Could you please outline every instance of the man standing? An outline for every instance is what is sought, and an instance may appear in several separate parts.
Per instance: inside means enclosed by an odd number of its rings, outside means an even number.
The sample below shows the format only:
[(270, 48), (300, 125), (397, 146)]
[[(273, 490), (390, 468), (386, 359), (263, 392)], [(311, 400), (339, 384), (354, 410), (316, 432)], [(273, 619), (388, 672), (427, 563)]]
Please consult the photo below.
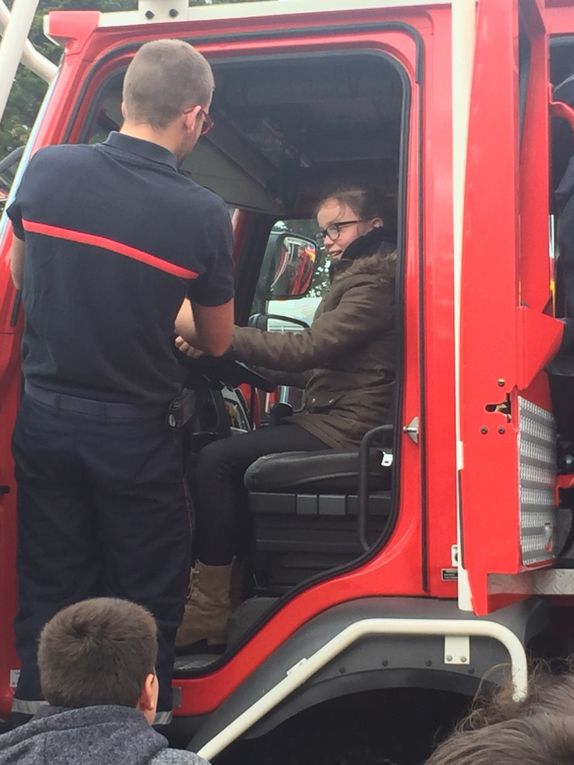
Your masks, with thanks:
[(181, 306), (191, 311), (203, 351), (219, 356), (230, 345), (233, 313), (233, 286), (230, 219), (222, 199), (178, 174), (177, 165), (212, 124), (208, 114), (214, 85), (212, 71), (203, 56), (184, 41), (162, 40), (143, 45), (128, 68), (123, 86), (123, 127), (103, 144), (54, 146), (39, 151), (30, 162), (13, 204), (7, 211), (13, 225), (12, 272), (16, 286), (22, 289), (25, 323), (22, 351), (25, 390), (13, 440), (18, 488), (18, 545), (19, 609), (15, 622), (16, 642), (22, 666), (12, 712), (33, 715), (42, 702), (36, 659), (37, 638), (44, 624), (63, 606), (101, 594), (133, 600), (152, 611), (158, 626), (159, 652), (157, 669), (160, 687), (157, 722), (169, 721), (174, 637), (182, 616), (189, 559), (189, 525), (184, 486), (180, 435), (169, 415), (170, 403), (181, 393), (180, 372), (173, 350), (174, 325)]

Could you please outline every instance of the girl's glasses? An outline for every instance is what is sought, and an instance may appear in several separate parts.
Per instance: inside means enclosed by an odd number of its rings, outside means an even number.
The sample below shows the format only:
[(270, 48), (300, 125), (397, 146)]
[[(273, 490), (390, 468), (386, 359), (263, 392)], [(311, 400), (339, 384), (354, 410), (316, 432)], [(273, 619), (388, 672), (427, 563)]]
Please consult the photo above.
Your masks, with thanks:
[(327, 236), (334, 242), (339, 238), (343, 227), (365, 221), (359, 219), (359, 220), (340, 221), (332, 223), (324, 229), (320, 229), (317, 238), (319, 240), (319, 244), (322, 244)]

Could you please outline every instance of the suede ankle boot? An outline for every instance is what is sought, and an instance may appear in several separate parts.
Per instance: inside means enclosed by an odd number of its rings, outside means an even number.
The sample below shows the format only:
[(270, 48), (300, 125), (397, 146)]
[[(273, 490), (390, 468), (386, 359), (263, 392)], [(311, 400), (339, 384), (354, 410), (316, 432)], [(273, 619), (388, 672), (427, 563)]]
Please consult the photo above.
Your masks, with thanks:
[(179, 653), (188, 650), (196, 643), (200, 641), (206, 641), (207, 647), (224, 646), (226, 642), (226, 630), (231, 611), (230, 596), (232, 564), (219, 566), (206, 565), (198, 561), (191, 573), (190, 584), (190, 593), (185, 606), (183, 621), (177, 632), (175, 645)]

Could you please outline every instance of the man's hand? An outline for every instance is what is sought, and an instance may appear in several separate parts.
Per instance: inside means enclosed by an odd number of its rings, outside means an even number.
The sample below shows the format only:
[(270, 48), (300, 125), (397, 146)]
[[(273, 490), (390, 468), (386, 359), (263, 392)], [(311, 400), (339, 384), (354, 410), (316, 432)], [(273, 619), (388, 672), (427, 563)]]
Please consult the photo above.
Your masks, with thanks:
[(175, 344), (179, 351), (191, 358), (198, 358), (205, 354), (200, 350), (191, 345), (182, 337), (178, 336), (175, 340)]
[(233, 299), (224, 304), (217, 306), (202, 306), (197, 304), (193, 305), (186, 298), (181, 307), (175, 322), (175, 332), (187, 343), (194, 348), (210, 355), (217, 356), (222, 356), (232, 343), (234, 304)]

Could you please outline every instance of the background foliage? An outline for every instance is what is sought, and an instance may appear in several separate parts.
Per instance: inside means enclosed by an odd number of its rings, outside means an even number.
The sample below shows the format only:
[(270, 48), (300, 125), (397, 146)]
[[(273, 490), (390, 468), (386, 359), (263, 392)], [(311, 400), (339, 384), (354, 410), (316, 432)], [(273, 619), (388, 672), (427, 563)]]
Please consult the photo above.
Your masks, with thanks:
[[(36, 115), (47, 86), (42, 80), (23, 66), (20, 66), (0, 127), (0, 159), (25, 142)], [(44, 15), (51, 10), (99, 10), (104, 11), (131, 10), (137, 8), (137, 0), (40, 0), (30, 35), (30, 39), (41, 52), (56, 63), (61, 55), (61, 50), (44, 37), (42, 31), (42, 20)], [(205, 0), (192, 0), (191, 4), (204, 4)], [(233, 2), (238, 0), (213, 0), (214, 3), (223, 2)], [(12, 0), (6, 0), (7, 5), (11, 8)]]
[[(0, 159), (25, 142), (38, 110), (39, 106), (47, 88), (47, 84), (23, 66), (20, 65), (0, 127)], [(104, 11), (133, 9), (137, 7), (137, 0), (40, 0), (29, 38), (39, 51), (56, 63), (62, 51), (43, 36), (42, 27), (43, 16), (50, 10), (80, 9), (96, 9)], [(10, 8), (13, 0), (8, 0), (7, 4)]]

